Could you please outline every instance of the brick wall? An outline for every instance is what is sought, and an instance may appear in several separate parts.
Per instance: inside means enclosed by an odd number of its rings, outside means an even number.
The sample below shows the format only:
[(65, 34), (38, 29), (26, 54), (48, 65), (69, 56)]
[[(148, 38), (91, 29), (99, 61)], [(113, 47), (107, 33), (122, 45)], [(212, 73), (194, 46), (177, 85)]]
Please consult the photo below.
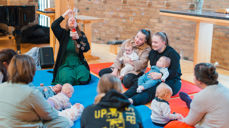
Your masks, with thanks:
[(38, 0), (7, 0), (10, 5), (38, 5)]
[[(78, 13), (80, 14), (98, 17), (103, 18), (105, 22), (99, 23), (93, 23), (93, 42), (100, 43), (105, 43), (112, 40), (122, 40), (130, 38), (134, 36), (139, 29), (144, 28), (148, 28), (152, 30), (152, 32), (163, 31), (167, 33), (169, 37), (170, 45), (176, 49), (184, 58), (189, 60), (193, 60), (193, 56), (195, 33), (195, 29), (196, 25), (195, 22), (188, 21), (171, 17), (161, 16), (159, 14), (159, 9), (188, 9), (193, 0), (128, 0), (76, 0), (76, 5), (80, 12)], [(224, 68), (229, 69), (229, 56), (228, 52), (227, 47), (229, 48), (229, 27), (223, 26), (219, 26), (215, 25), (214, 28), (213, 38), (212, 53), (211, 62), (219, 61), (220, 67)], [(219, 8), (225, 8), (229, 7), (229, 0), (204, 0), (204, 4), (203, 8), (210, 10), (215, 10)]]
[[(176, 49), (184, 58), (189, 60), (193, 60), (193, 48), (195, 36), (195, 30), (196, 24), (193, 22), (159, 15), (159, 9), (188, 9), (190, 5), (193, 0), (76, 0), (76, 7), (80, 10), (79, 14), (87, 15), (92, 16), (103, 18), (105, 22), (97, 23), (93, 23), (93, 42), (100, 43), (105, 43), (112, 40), (122, 40), (127, 39), (132, 37), (136, 34), (139, 29), (144, 28), (148, 28), (152, 30), (152, 32), (163, 31), (167, 33), (169, 37), (170, 45)], [(227, 48), (229, 48), (229, 27), (223, 26), (219, 26), (215, 25), (214, 28), (213, 38), (212, 53), (211, 62), (219, 61), (220, 67), (224, 68), (229, 69), (229, 56)], [(225, 8), (229, 7), (229, 0), (204, 0), (204, 9), (213, 10), (220, 8)], [(37, 5), (38, 0), (7, 0), (14, 5)], [(0, 4), (8, 2), (5, 0), (0, 0)], [(51, 0), (52, 4), (55, 0)]]
[(7, 4), (7, 0), (0, 0), (0, 5), (6, 5)]

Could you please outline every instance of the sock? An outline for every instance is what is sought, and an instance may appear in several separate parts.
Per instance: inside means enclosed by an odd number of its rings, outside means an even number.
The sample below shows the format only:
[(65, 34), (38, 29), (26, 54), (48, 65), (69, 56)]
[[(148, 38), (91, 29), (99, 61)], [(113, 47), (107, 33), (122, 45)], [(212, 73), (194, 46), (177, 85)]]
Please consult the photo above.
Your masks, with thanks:
[(190, 105), (192, 100), (188, 94), (184, 92), (180, 92), (179, 95), (180, 99), (185, 102), (188, 108), (190, 109)]

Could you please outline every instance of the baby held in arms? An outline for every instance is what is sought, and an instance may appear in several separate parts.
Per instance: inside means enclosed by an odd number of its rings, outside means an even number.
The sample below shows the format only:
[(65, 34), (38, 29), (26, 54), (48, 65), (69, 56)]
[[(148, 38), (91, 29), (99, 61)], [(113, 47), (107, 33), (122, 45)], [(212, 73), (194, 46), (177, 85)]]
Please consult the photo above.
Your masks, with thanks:
[(134, 69), (134, 66), (129, 63), (124, 62), (126, 61), (124, 60), (129, 59), (132, 61), (138, 60), (139, 58), (139, 57), (135, 51), (133, 50), (133, 46), (129, 43), (128, 42), (125, 46), (125, 50), (123, 56), (119, 59), (124, 65), (124, 66), (120, 71), (120, 78), (121, 80), (124, 76), (125, 75), (131, 71), (135, 70)]
[[(156, 61), (156, 66), (152, 66), (150, 71), (145, 74), (138, 79), (138, 87), (136, 91), (138, 92), (136, 93), (141, 93), (142, 91), (152, 87), (156, 85), (161, 82), (165, 82), (166, 78), (167, 79), (169, 75), (168, 67), (170, 66), (170, 62), (171, 62), (170, 58), (166, 57), (167, 56), (162, 56), (162, 58), (161, 56), (157, 62)], [(151, 75), (149, 75), (153, 72), (157, 72), (162, 74), (162, 75), (161, 79), (152, 79)]]

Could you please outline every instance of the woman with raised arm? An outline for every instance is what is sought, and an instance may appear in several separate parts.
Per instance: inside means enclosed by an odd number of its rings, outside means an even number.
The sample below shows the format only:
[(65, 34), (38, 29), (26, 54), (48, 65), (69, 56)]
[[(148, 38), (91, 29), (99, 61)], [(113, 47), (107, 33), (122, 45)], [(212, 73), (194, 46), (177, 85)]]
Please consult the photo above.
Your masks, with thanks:
[[(69, 83), (73, 85), (79, 85), (88, 84), (91, 78), (88, 64), (84, 57), (83, 53), (88, 51), (90, 48), (87, 38), (84, 33), (80, 30), (75, 18), (73, 15), (73, 11), (69, 9), (61, 16), (53, 22), (51, 27), (54, 34), (58, 40), (60, 45), (54, 69), (53, 79), (52, 84), (60, 84), (62, 85), (66, 83)], [(66, 29), (62, 28), (61, 29), (60, 23), (64, 20), (67, 15), (68, 15), (68, 17), (66, 25)]]

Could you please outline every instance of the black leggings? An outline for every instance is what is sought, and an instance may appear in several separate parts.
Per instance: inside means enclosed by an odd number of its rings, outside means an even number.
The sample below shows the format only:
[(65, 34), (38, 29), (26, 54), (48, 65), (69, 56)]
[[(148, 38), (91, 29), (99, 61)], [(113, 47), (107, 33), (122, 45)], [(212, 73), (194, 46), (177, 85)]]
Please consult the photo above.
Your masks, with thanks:
[[(138, 73), (140, 74), (136, 75), (132, 73), (127, 73), (129, 74), (126, 74), (123, 78), (122, 82), (125, 87), (128, 88), (132, 87), (133, 83), (134, 83), (139, 79), (137, 78), (143, 74), (144, 73)], [(111, 72), (113, 71), (111, 67), (107, 68), (105, 68), (99, 71), (99, 75), (100, 77), (105, 74), (109, 73), (113, 73)]]
[[(133, 102), (133, 105), (143, 105), (151, 101), (152, 101), (155, 96), (156, 91), (156, 87), (159, 85), (155, 86), (151, 87), (152, 88), (147, 89), (140, 93), (137, 93), (136, 90), (138, 87), (138, 83), (136, 80), (133, 85), (134, 86), (132, 86), (123, 94), (125, 95), (129, 98), (132, 98)], [(173, 91), (173, 95), (177, 94), (181, 87), (181, 81), (178, 79), (173, 79), (171, 80), (167, 80), (166, 83), (167, 84), (171, 87)]]
[(108, 67), (110, 68), (105, 68), (100, 70), (99, 73), (100, 78), (101, 77), (105, 74), (112, 73), (113, 69), (112, 71), (112, 68)]

